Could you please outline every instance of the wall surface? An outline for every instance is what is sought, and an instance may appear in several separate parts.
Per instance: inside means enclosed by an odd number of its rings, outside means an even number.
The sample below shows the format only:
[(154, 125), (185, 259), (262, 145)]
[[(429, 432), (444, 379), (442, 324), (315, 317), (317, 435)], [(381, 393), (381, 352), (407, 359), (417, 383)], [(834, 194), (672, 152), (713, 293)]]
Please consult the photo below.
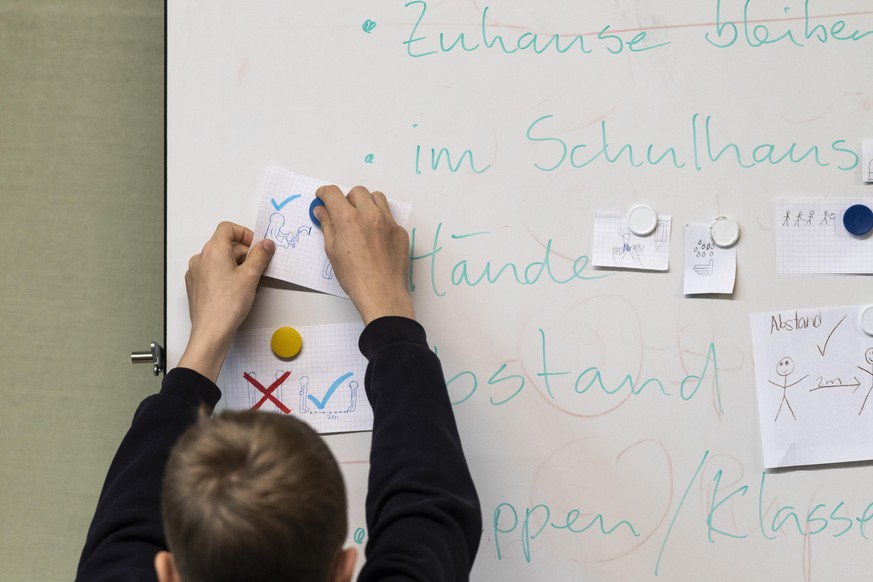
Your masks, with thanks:
[(1, 0), (0, 5), (0, 226), (4, 241), (0, 289), (0, 366), (5, 372), (0, 383), (0, 557), (4, 581), (71, 580), (107, 467), (139, 401), (160, 387), (148, 366), (131, 366), (128, 354), (163, 338), (163, 164), (164, 6), (162, 1), (50, 0), (29, 1)]

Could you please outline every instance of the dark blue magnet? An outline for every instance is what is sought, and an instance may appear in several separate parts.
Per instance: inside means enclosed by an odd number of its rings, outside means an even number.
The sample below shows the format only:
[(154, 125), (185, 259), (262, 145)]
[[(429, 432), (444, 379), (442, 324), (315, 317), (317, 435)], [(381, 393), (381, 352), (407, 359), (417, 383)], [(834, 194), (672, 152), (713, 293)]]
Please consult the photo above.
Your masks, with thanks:
[(846, 209), (843, 218), (843, 223), (848, 232), (857, 236), (862, 236), (873, 230), (873, 210), (862, 204), (855, 204)]

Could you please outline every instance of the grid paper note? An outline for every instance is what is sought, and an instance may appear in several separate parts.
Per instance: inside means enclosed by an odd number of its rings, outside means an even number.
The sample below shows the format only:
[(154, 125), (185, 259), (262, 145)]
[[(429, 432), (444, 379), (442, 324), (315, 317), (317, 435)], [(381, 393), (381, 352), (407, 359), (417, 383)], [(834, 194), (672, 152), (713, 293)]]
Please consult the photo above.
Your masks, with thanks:
[(357, 341), (363, 329), (363, 323), (307, 326), (296, 327), (303, 340), (303, 347), (299, 354), (291, 360), (280, 359), (271, 350), (271, 339), (274, 329), (241, 330), (237, 332), (218, 381), (223, 393), (219, 408), (238, 409), (255, 409), (292, 415), (308, 423), (319, 433), (366, 431), (372, 430), (373, 414), (364, 390), (364, 379), (367, 361), (359, 351)]
[(671, 216), (659, 216), (656, 229), (652, 234), (642, 237), (633, 234), (628, 227), (626, 213), (603, 211), (595, 211), (592, 265), (603, 267), (665, 271), (669, 269), (669, 256), (671, 221)]
[(873, 245), (870, 240), (871, 234), (859, 237), (850, 234), (843, 225), (843, 215), (846, 209), (855, 204), (871, 205), (873, 199), (835, 198), (787, 198), (777, 200), (774, 204), (774, 227), (777, 273), (782, 274), (873, 273)]
[[(324, 251), (324, 239), (320, 228), (314, 224), (309, 215), (310, 206), (315, 197), (315, 191), (321, 186), (333, 183), (304, 176), (275, 167), (269, 167), (266, 172), (261, 189), (261, 198), (255, 227), (253, 244), (265, 238), (271, 238), (276, 244), (276, 252), (264, 273), (268, 276), (340, 297), (348, 297), (335, 278), (332, 267)], [(389, 207), (396, 222), (404, 228), (408, 227), (412, 207), (408, 203), (389, 200)], [(340, 187), (343, 192), (347, 192), (348, 188)]]

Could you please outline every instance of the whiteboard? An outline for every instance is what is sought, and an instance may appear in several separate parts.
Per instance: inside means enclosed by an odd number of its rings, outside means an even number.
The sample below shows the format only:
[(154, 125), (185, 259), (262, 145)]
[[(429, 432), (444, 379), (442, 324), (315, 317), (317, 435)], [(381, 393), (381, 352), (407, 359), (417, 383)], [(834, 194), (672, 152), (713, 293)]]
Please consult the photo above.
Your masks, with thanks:
[[(516, 2), (425, 1), (313, 2), (180, 0), (167, 3), (167, 348), (170, 367), (177, 363), (190, 329), (183, 279), (188, 262), (223, 218), (253, 225), (262, 173), (270, 165), (341, 184), (362, 184), (412, 204), (412, 274), (416, 311), (442, 361), (460, 430), (482, 503), (484, 528), (473, 580), (797, 580), (870, 579), (873, 529), (873, 469), (869, 464), (763, 471), (749, 314), (771, 310), (866, 304), (873, 292), (869, 276), (776, 275), (772, 203), (782, 197), (869, 197), (855, 152), (871, 136), (873, 12), (866, 0), (765, 2), (761, 0)], [(668, 271), (596, 269), (590, 264), (594, 211), (626, 211), (641, 202), (672, 218)], [(741, 227), (734, 294), (683, 296), (682, 225), (722, 216), (732, 217)], [(256, 328), (356, 321), (350, 302), (266, 280), (246, 327)], [(369, 433), (327, 437), (343, 468), (350, 492), (350, 544), (362, 548)]]

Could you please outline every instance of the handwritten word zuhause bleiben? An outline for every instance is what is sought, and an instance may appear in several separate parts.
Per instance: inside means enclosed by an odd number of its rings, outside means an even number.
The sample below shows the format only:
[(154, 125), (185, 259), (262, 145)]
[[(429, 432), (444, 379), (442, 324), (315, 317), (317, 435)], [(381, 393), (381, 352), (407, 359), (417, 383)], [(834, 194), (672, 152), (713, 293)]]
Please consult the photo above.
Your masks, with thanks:
[[(526, 51), (542, 54), (548, 51), (553, 53), (564, 54), (573, 50), (573, 54), (589, 54), (593, 52), (592, 45), (615, 55), (625, 52), (642, 52), (662, 46), (669, 43), (653, 44), (646, 45), (647, 34), (644, 30), (625, 36), (611, 32), (608, 24), (601, 29), (593, 41), (586, 43), (585, 36), (581, 34), (562, 39), (563, 35), (555, 33), (542, 38), (538, 33), (526, 32), (512, 39), (498, 33), (489, 33), (487, 21), (489, 6), (483, 8), (477, 41), (469, 41), (465, 33), (459, 33), (454, 40), (448, 41), (444, 32), (439, 33), (438, 48), (428, 43), (428, 36), (417, 36), (426, 14), (428, 6), (425, 0), (413, 0), (403, 6), (420, 10), (418, 17), (408, 37), (404, 42), (408, 56), (418, 58), (451, 52), (456, 49), (469, 53), (482, 49), (492, 49), (508, 54)], [(430, 48), (415, 47), (418, 42)]]
[[(858, 29), (846, 31), (847, 23), (841, 19), (835, 20), (827, 26), (822, 24), (811, 25), (810, 8), (810, 0), (805, 0), (803, 5), (802, 30), (783, 29), (774, 33), (770, 25), (754, 22), (754, 15), (750, 15), (751, 0), (744, 2), (741, 25), (724, 19), (721, 8), (721, 0), (716, 1), (716, 12), (715, 35), (708, 31), (705, 36), (706, 41), (717, 48), (728, 48), (740, 42), (756, 48), (776, 44), (788, 43), (800, 48), (811, 42), (827, 43), (831, 41), (843, 41), (856, 42), (873, 34), (873, 30), (862, 31)], [(791, 14), (790, 7), (785, 7), (784, 13)]]
[[(500, 34), (488, 25), (488, 5), (483, 8), (477, 32), (468, 36), (464, 31), (450, 36), (440, 31), (436, 40), (426, 35), (423, 29), (428, 26), (425, 20), (429, 4), (424, 0), (412, 0), (403, 7), (418, 11), (417, 17), (407, 38), (403, 42), (407, 56), (414, 58), (430, 57), (456, 51), (461, 54), (470, 54), (479, 51), (490, 50), (509, 55), (521, 53), (587, 55), (594, 53), (618, 55), (624, 53), (639, 53), (664, 47), (671, 42), (649, 43), (647, 30), (613, 32), (611, 24), (606, 24), (596, 33), (571, 34), (553, 33), (543, 35), (528, 31), (518, 34)], [(828, 25), (811, 23), (810, 0), (803, 2), (803, 15), (792, 23), (786, 22), (779, 23), (756, 21), (752, 0), (746, 0), (741, 16), (736, 14), (735, 23), (724, 16), (721, 0), (715, 0), (715, 23), (707, 26), (715, 29), (706, 31), (703, 38), (710, 45), (717, 48), (728, 48), (739, 44), (757, 48), (778, 44), (789, 44), (800, 48), (812, 43), (824, 44), (835, 41), (856, 42), (873, 35), (873, 30), (848, 30), (846, 20), (838, 19)], [(784, 12), (790, 15), (791, 7), (785, 7)]]

